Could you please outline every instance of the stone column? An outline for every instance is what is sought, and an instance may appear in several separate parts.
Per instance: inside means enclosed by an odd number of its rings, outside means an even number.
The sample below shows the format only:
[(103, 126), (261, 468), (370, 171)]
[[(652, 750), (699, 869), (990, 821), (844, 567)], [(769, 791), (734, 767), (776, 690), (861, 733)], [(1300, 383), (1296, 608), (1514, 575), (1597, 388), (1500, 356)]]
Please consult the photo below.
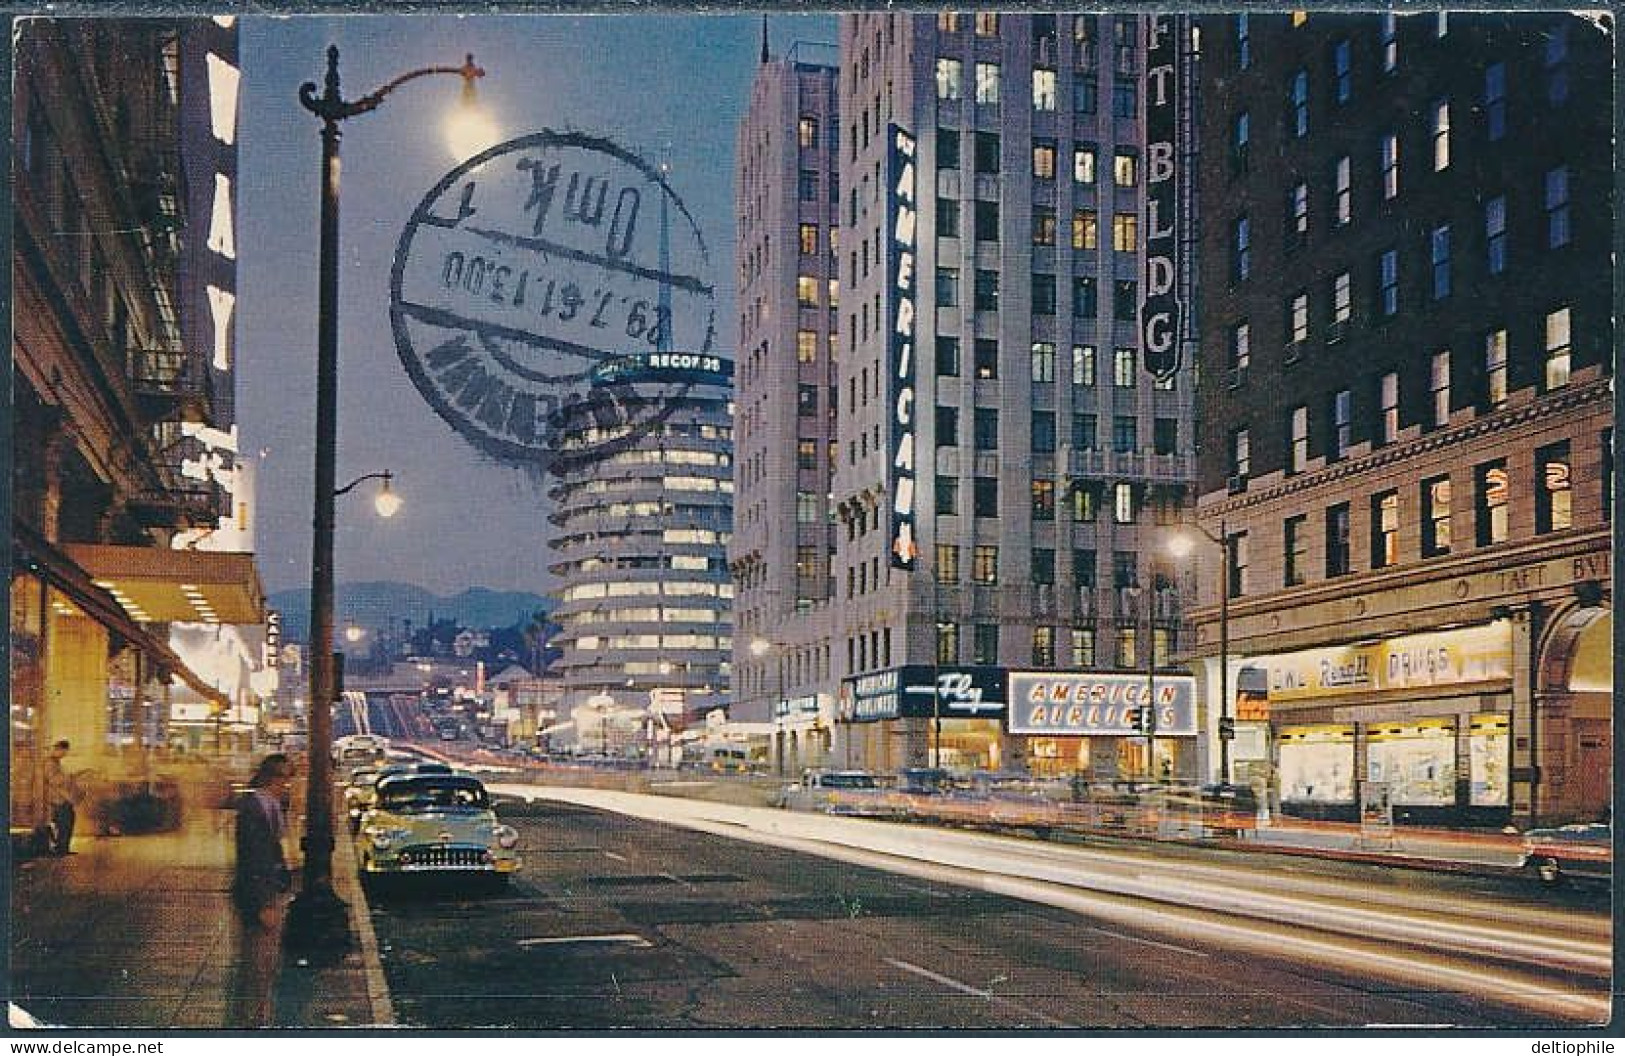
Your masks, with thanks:
[(1524, 829), (1536, 823), (1541, 811), (1540, 764), (1545, 746), (1539, 743), (1539, 719), (1535, 683), (1537, 675), (1538, 609), (1533, 606), (1514, 609), (1511, 618), (1512, 625), (1511, 790), (1512, 822)]

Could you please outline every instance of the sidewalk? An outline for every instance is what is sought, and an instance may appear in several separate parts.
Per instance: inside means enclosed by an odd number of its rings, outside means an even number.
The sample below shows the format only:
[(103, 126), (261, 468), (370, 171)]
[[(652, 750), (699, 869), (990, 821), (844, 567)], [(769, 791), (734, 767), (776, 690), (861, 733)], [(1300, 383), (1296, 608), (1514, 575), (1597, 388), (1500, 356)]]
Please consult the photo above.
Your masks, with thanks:
[[(33, 859), (12, 863), (11, 1002), (40, 1023), (52, 1026), (214, 1031), (234, 1029), (227, 1021), (237, 953), (236, 921), (230, 899), (233, 828), (231, 815), (221, 810), (193, 809), (180, 832), (126, 837), (76, 836), (71, 857)], [(357, 948), (331, 967), (285, 965), (278, 987), (277, 1018), (279, 1027), (328, 1027), (388, 1024), (392, 1017), (349, 841), (340, 837), (333, 860), (334, 889), (352, 907), (352, 927), (361, 933)]]

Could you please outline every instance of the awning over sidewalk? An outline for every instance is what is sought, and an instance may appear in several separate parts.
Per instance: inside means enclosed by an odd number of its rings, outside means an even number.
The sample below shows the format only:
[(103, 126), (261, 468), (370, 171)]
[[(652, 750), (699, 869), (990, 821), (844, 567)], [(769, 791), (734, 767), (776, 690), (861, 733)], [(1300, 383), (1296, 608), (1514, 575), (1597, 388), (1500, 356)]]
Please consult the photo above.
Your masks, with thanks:
[(108, 591), (131, 616), (144, 622), (193, 622), (231, 624), (260, 624), (265, 620), (263, 593), (252, 554), (88, 544), (65, 544), (61, 550), (87, 573), (96, 586)]
[(41, 576), (93, 619), (137, 648), (156, 665), (172, 674), (205, 698), (224, 707), (231, 704), (225, 695), (193, 672), (168, 645), (143, 628), (67, 554), (25, 524), (13, 522), (13, 573), (28, 572)]

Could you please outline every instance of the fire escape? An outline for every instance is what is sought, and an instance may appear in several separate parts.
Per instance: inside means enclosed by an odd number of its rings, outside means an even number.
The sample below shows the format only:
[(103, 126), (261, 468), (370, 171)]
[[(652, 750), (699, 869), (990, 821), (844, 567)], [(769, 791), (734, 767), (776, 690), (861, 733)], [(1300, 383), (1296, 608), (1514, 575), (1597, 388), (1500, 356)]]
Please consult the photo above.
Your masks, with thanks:
[(184, 435), (183, 423), (208, 423), (215, 403), (205, 350), (185, 346), (177, 305), (182, 235), (187, 226), (185, 186), (180, 155), (179, 100), (180, 82), (178, 33), (168, 26), (157, 31), (157, 51), (161, 58), (160, 85), (147, 95), (146, 112), (125, 125), (133, 128), (124, 158), (135, 222), (129, 226), (145, 271), (153, 310), (149, 332), (136, 337), (127, 354), (133, 386), (149, 434), (157, 483), (130, 498), (127, 508), (145, 526), (151, 528), (184, 528), (213, 525), (224, 512), (224, 493), (213, 481), (183, 474), (183, 461), (203, 457), (200, 444)]

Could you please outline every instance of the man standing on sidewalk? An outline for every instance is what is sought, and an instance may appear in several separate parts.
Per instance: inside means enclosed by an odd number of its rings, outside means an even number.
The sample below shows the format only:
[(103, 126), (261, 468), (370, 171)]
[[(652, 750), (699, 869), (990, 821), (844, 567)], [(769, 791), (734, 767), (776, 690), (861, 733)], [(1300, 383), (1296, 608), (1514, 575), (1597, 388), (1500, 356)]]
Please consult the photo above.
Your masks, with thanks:
[(286, 894), (291, 886), (291, 874), (285, 862), (283, 847), (284, 824), (283, 807), (295, 769), (287, 756), (277, 752), (264, 758), (250, 782), (250, 791), (239, 799), (236, 820), (236, 859), (233, 894), (239, 920), (240, 949), (231, 1026), (265, 1027), (273, 1023), (273, 988), (279, 966)]
[(64, 856), (69, 854), (75, 822), (72, 785), (63, 767), (62, 761), (70, 750), (70, 742), (64, 739), (56, 742), (49, 751), (44, 764), (44, 788), (46, 805), (49, 812), (51, 830), (47, 851), (54, 856)]

